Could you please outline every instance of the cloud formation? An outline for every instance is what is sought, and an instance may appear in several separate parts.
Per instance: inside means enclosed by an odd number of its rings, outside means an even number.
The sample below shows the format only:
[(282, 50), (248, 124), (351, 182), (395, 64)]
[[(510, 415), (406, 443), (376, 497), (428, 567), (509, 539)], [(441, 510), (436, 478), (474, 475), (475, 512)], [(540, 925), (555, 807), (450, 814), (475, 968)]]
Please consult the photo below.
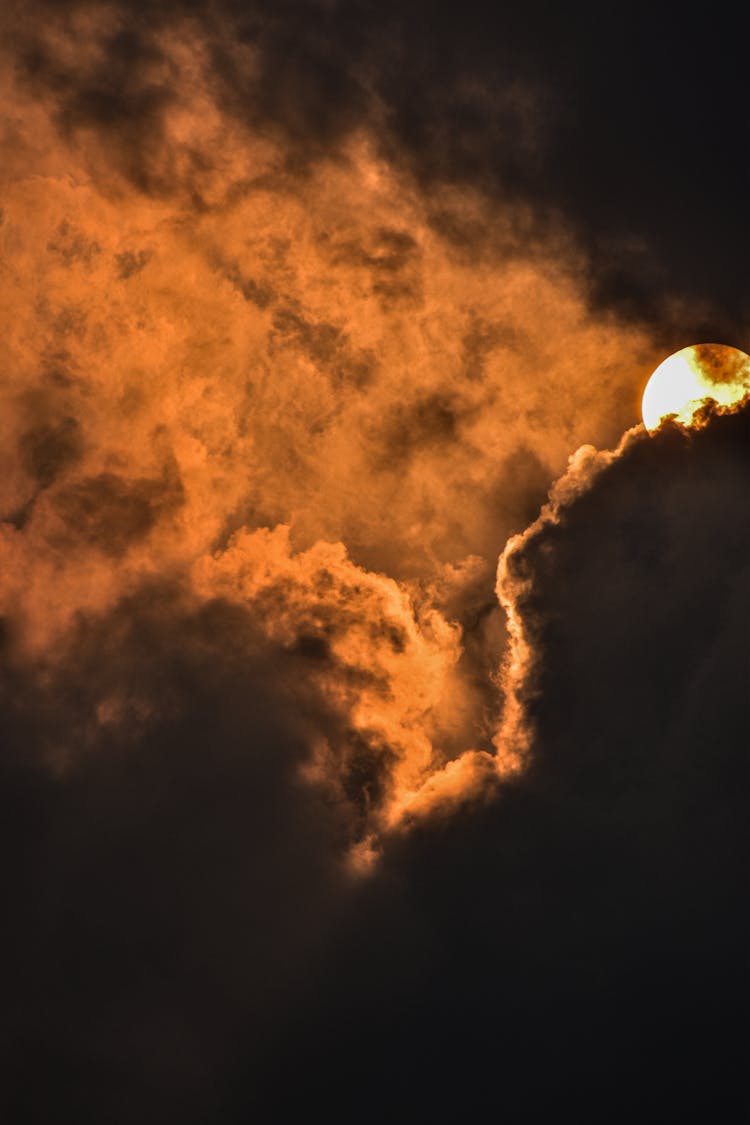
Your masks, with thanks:
[[(528, 226), (525, 209), (508, 198), (500, 211), (479, 189), (445, 183), (425, 195), (412, 171), (384, 156), (380, 136), (366, 120), (339, 133), (337, 144), (298, 164), (298, 141), (227, 108), (214, 53), (189, 20), (124, 29), (120, 10), (81, 6), (36, 31), (15, 23), (17, 70), (6, 75), (8, 114), (4, 180), (5, 362), (0, 606), (27, 660), (53, 661), (80, 615), (105, 614), (154, 580), (175, 581), (203, 597), (231, 597), (249, 606), (272, 643), (308, 645), (320, 692), (348, 713), (345, 742), (334, 746), (311, 732), (311, 772), (348, 793), (352, 767), (359, 778), (356, 845), (408, 808), (426, 807), (419, 788), (451, 761), (466, 759), (428, 790), (453, 792), (458, 776), (484, 777), (501, 700), (493, 680), (504, 642), (504, 624), (492, 590), (497, 554), (507, 536), (525, 525), (569, 454), (583, 439), (611, 437), (634, 414), (634, 376), (659, 353), (647, 330), (589, 311), (579, 258), (561, 230), (543, 237)], [(237, 560), (256, 556), (254, 576)]]
[[(489, 11), (482, 6), (332, 4), (8, 3), (0, 17), (0, 786), (5, 887), (3, 1048), (12, 1074), (2, 1093), (8, 1120), (290, 1122), (324, 1106), (329, 1121), (475, 1118), (546, 1121), (565, 1099), (583, 1098), (576, 1120), (630, 1119), (650, 1083), (675, 1121), (699, 1105), (705, 1121), (737, 1117), (736, 1019), (743, 935), (741, 777), (747, 742), (747, 412), (706, 411), (694, 429), (633, 427), (645, 377), (686, 334), (746, 344), (748, 293), (736, 226), (745, 206), (735, 162), (716, 167), (733, 127), (722, 111), (739, 72), (684, 15), (679, 59), (700, 60), (710, 99), (659, 66), (658, 15), (619, 25), (616, 51), (597, 11), (562, 18), (545, 5)], [(640, 84), (623, 43), (638, 49)]]
[[(747, 286), (743, 247), (734, 234), (743, 224), (745, 187), (735, 107), (742, 103), (741, 27), (728, 19), (716, 28), (688, 12), (678, 23), (639, 4), (615, 20), (590, 3), (563, 17), (553, 3), (494, 7), (472, 0), (457, 13), (449, 3), (385, 4), (220, 0), (199, 7), (185, 0), (159, 4), (82, 2), (72, 6), (36, 0), (34, 20), (27, 5), (11, 3), (6, 17), (22, 75), (31, 89), (53, 97), (57, 128), (86, 147), (105, 145), (108, 166), (151, 194), (185, 190), (203, 204), (216, 162), (205, 158), (201, 134), (184, 114), (187, 100), (200, 112), (205, 125), (272, 136), (284, 144), (287, 167), (306, 169), (363, 129), (373, 137), (379, 154), (409, 170), (429, 193), (438, 185), (478, 188), (504, 208), (521, 204), (527, 228), (547, 232), (560, 216), (587, 259), (596, 299), (626, 315), (652, 320), (670, 351), (688, 338), (731, 338), (746, 329)], [(435, 202), (434, 220), (464, 241), (465, 230)]]
[[(483, 806), (475, 804), (390, 842), (377, 878), (366, 884), (350, 934), (331, 952), (326, 974), (297, 1025), (284, 1035), (260, 1100), (239, 1080), (234, 1108), (253, 1103), (282, 1116), (325, 1101), (331, 1119), (343, 1121), (377, 1060), (377, 1074), (356, 1116), (375, 1123), (396, 1103), (406, 1118), (446, 1120), (502, 1112), (511, 1120), (545, 1121), (564, 1107), (581, 1120), (630, 1121), (642, 1111), (672, 1120), (733, 1116), (744, 1104), (743, 1025), (747, 996), (746, 791), (750, 665), (747, 625), (750, 590), (747, 483), (750, 412), (708, 416), (705, 428), (690, 432), (667, 424), (653, 437), (635, 431), (605, 464), (575, 467), (576, 486), (513, 550), (519, 614), (534, 655), (518, 696), (526, 728), (527, 765)], [(279, 1081), (287, 1066), (296, 1074), (293, 1086), (282, 1089)]]
[[(371, 747), (421, 747), (408, 721), (439, 687), (448, 638), (406, 629), (401, 592), (392, 580), (363, 573), (330, 545), (291, 557), (284, 533), (245, 535), (203, 568), (213, 593), (158, 584), (82, 620), (53, 664), (34, 672), (18, 662), (11, 634), (6, 635), (3, 672), (3, 872), (10, 897), (5, 1011), (15, 1080), (4, 1090), (10, 1112), (47, 1120), (54, 1104), (87, 1119), (285, 1120), (312, 1104), (326, 1104), (331, 1120), (350, 1120), (352, 1098), (378, 1072), (357, 1117), (374, 1122), (396, 1101), (418, 1119), (498, 1108), (541, 1121), (563, 1099), (592, 1121), (617, 1091), (613, 1120), (629, 1120), (646, 1091), (676, 1120), (691, 1107), (730, 1115), (741, 1102), (744, 1070), (738, 1058), (746, 939), (744, 778), (749, 730), (746, 614), (750, 571), (747, 532), (748, 413), (708, 414), (705, 428), (633, 435), (515, 547), (518, 605), (534, 660), (517, 696), (529, 729), (526, 766), (499, 784), (490, 770), (469, 793), (461, 759), (447, 767), (463, 798), (402, 831), (384, 835), (379, 861), (364, 881), (345, 861), (355, 805), (363, 816), (388, 771)], [(310, 731), (348, 749), (340, 790), (310, 784)], [(380, 710), (377, 743), (352, 725), (352, 698)], [(299, 622), (312, 608), (328, 624), (328, 648)], [(384, 686), (410, 679), (413, 713)], [(433, 1062), (439, 1052), (451, 1064), (436, 1088)], [(389, 618), (392, 631), (373, 639), (371, 621)]]

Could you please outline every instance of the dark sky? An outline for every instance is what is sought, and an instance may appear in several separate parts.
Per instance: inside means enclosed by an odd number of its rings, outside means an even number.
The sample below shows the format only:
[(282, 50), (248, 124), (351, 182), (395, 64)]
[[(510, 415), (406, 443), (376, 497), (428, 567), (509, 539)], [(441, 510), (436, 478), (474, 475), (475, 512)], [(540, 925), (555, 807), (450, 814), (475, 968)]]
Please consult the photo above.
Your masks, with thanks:
[[(1, 14), (0, 207), (0, 803), (3, 909), (0, 1117), (10, 1125), (342, 1122), (735, 1122), (745, 1117), (748, 993), (747, 754), (750, 743), (750, 411), (707, 409), (693, 427), (633, 428), (647, 375), (668, 352), (705, 339), (749, 349), (745, 40), (721, 7), (700, 13), (584, 5), (441, 3), (58, 3), (30, 0)], [(504, 613), (494, 587), (499, 556), (507, 560)]]

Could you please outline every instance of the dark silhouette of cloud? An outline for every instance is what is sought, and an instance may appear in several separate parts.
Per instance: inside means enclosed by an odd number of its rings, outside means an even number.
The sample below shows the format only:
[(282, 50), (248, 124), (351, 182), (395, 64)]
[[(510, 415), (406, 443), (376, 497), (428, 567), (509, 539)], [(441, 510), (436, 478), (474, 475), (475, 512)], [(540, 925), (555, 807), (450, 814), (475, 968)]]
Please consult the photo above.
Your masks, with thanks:
[(260, 1099), (239, 1079), (234, 1102), (274, 1121), (301, 1114), (305, 1105), (325, 1105), (328, 1119), (446, 1121), (502, 1116), (511, 1121), (543, 1122), (560, 1113), (584, 1121), (736, 1119), (745, 1109), (743, 1028), (747, 999), (747, 754), (750, 743), (750, 587), (747, 485), (750, 411), (716, 419), (696, 434), (665, 426), (655, 438), (637, 438), (583, 495), (527, 545), (520, 561), (533, 585), (523, 605), (539, 660), (527, 695), (536, 725), (530, 767), (487, 806), (464, 808), (445, 822), (429, 822), (388, 849), (378, 877), (364, 887), (349, 929), (339, 938), (301, 1026), (284, 1037)]
[(307, 749), (303, 702), (296, 687), (294, 708), (281, 697), (305, 668), (300, 656), (273, 652), (259, 639), (246, 610), (219, 602), (196, 607), (175, 589), (162, 585), (128, 600), (102, 620), (83, 621), (58, 670), (34, 675), (5, 660), (2, 684), (2, 862), (5, 893), (3, 1051), (8, 1067), (2, 1097), (4, 1119), (38, 1121), (78, 1116), (82, 1121), (205, 1119), (213, 1116), (216, 1078), (232, 1051), (238, 1024), (251, 1011), (257, 1012), (253, 1053), (260, 1052), (273, 1024), (286, 1020), (293, 986), (327, 931), (347, 881), (339, 861), (343, 825), (296, 776)]
[(145, 589), (102, 618), (83, 620), (62, 661), (43, 674), (25, 668), (6, 635), (3, 686), (4, 1037), (12, 1074), (4, 1089), (9, 1120), (288, 1121), (324, 1107), (330, 1121), (441, 1120), (503, 1114), (508, 1120), (540, 1122), (563, 1110), (588, 1121), (739, 1119), (744, 1102), (743, 1027), (747, 999), (746, 792), (748, 733), (748, 421), (747, 409), (690, 432), (666, 424), (654, 437), (636, 436), (583, 493), (525, 545), (520, 565), (531, 582), (522, 607), (537, 654), (535, 677), (527, 686), (536, 732), (529, 767), (485, 802), (473, 802), (389, 839), (380, 865), (366, 880), (352, 880), (340, 863), (347, 811), (298, 780), (311, 727), (333, 734), (337, 720), (305, 686), (305, 662), (329, 659), (319, 644), (276, 647), (256, 631), (250, 610), (221, 599), (201, 604), (172, 586)]

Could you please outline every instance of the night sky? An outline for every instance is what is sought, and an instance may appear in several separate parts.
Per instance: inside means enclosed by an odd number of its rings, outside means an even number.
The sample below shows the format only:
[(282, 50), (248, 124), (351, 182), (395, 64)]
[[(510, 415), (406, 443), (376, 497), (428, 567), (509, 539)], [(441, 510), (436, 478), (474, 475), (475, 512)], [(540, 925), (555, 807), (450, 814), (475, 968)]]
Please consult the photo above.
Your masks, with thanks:
[(254, 1125), (499, 1122), (736, 1123), (748, 1115), (748, 750), (750, 746), (750, 401), (703, 408), (688, 426), (669, 419), (651, 434), (639, 422), (647, 377), (670, 352), (704, 341), (750, 350), (746, 36), (727, 8), (326, 0), (6, 1), (0, 13), (0, 1006), (0, 1119), (10, 1125)]

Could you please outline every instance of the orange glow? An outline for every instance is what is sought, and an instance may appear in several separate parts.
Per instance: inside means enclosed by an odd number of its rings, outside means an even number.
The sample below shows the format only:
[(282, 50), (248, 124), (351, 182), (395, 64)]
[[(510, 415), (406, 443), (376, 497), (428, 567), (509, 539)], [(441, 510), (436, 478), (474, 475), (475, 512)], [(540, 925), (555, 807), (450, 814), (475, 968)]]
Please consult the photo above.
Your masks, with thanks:
[[(91, 123), (60, 134), (55, 93), (18, 88), (11, 67), (0, 68), (0, 187), (4, 201), (0, 236), (0, 364), (0, 608), (28, 661), (57, 660), (81, 616), (104, 614), (146, 582), (176, 575), (196, 601), (226, 598), (250, 611), (271, 652), (310, 651), (308, 683), (338, 723), (336, 735), (309, 730), (306, 779), (361, 807), (352, 836), (359, 855), (375, 853), (377, 835), (456, 801), (523, 762), (522, 704), (512, 696), (530, 661), (510, 584), (494, 603), (493, 573), (504, 542), (524, 528), (549, 483), (564, 471), (569, 452), (590, 441), (611, 442), (631, 420), (628, 405), (634, 374), (658, 354), (646, 331), (590, 310), (582, 266), (561, 231), (531, 240), (527, 215), (497, 208), (469, 189), (436, 186), (428, 195), (361, 130), (297, 173), (283, 140), (224, 114), (203, 47), (186, 23), (152, 59), (154, 83), (174, 82), (159, 115), (159, 143), (130, 151), (127, 130), (107, 144)], [(60, 64), (85, 73), (100, 66), (106, 27), (79, 17), (41, 32)], [(115, 726), (143, 707), (115, 691), (94, 706), (90, 722)], [(380, 784), (351, 795), (356, 753), (377, 762)], [(505, 658), (505, 725), (494, 672)]]

